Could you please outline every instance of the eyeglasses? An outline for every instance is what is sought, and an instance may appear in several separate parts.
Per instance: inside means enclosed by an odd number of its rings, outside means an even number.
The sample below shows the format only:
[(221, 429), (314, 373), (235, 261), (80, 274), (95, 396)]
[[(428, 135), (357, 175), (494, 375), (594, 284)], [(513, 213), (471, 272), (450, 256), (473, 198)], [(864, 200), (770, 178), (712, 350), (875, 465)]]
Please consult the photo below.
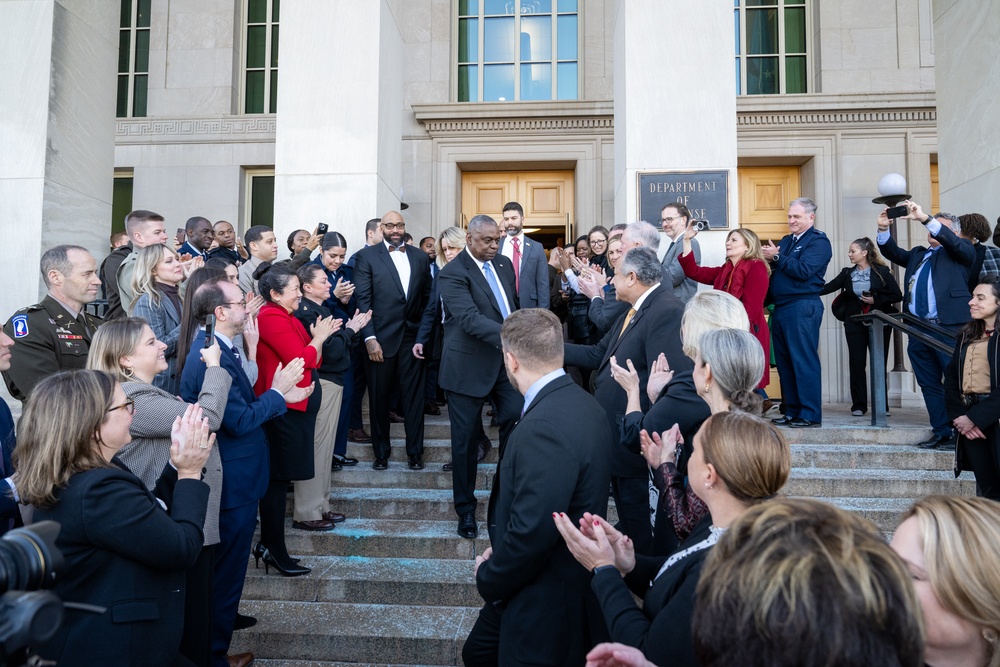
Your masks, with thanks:
[(224, 302), (220, 304), (220, 306), (225, 307), (245, 306), (246, 305), (244, 301), (240, 301), (236, 302)]
[(127, 398), (123, 404), (109, 408), (107, 411), (109, 413), (119, 410), (123, 409), (130, 415), (134, 414), (134, 400), (131, 398)]
[(593, 239), (589, 241), (589, 242), (591, 246), (596, 245), (604, 245), (608, 242), (607, 241), (606, 239)]
[(679, 220), (681, 216), (677, 216), (679, 217), (661, 217), (661, 222), (665, 222), (670, 223), (674, 221), (675, 220)]
[(387, 223), (383, 222), (382, 227), (388, 230), (399, 229), (404, 229), (406, 224), (402, 222), (398, 223)]

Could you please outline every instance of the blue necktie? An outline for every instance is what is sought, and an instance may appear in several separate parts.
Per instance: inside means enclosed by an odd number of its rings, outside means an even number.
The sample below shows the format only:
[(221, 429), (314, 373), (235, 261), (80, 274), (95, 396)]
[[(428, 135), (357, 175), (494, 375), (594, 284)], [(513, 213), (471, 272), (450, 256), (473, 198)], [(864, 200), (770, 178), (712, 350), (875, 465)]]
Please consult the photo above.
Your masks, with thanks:
[(922, 261), (919, 274), (914, 287), (915, 292), (914, 299), (916, 315), (921, 318), (926, 318), (929, 313), (928, 284), (930, 279), (931, 269), (930, 260), (933, 256), (933, 252), (929, 251), (927, 257)]
[(239, 349), (236, 345), (231, 346), (231, 350), (238, 362), (242, 363), (241, 355)]
[(505, 305), (503, 294), (492, 270), (489, 262), (484, 262), (483, 267), (486, 279), (491, 289), (496, 300), (503, 319), (506, 319), (510, 314)]

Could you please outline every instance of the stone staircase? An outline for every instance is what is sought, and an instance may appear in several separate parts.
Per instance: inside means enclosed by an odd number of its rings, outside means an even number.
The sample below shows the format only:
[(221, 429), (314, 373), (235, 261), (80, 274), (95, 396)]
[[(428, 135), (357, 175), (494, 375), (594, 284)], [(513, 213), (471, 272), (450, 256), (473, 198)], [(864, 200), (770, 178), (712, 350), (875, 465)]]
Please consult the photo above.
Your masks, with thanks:
[[(481, 539), (465, 540), (455, 534), (457, 519), (451, 504), (451, 475), (440, 468), (451, 457), (446, 409), (442, 417), (427, 417), (424, 472), (406, 469), (401, 425), (393, 425), (394, 455), (388, 471), (373, 471), (371, 446), (350, 444), (348, 454), (362, 460), (358, 466), (334, 473), (331, 497), (335, 509), (349, 518), (330, 533), (307, 533), (287, 526), (288, 549), (314, 571), (306, 577), (287, 578), (255, 568), (251, 559), (240, 611), (258, 617), (258, 625), (235, 634), (232, 652), (254, 651), (259, 667), (332, 667), (338, 665), (459, 665), (462, 645), (482, 605), (472, 577), (474, 557), (489, 545), (484, 525), (488, 489), (496, 467), (496, 446), (478, 470)], [(785, 491), (788, 495), (820, 498), (861, 514), (889, 534), (913, 499), (931, 493), (974, 494), (976, 485), (968, 472), (956, 480), (951, 472), (953, 453), (920, 450), (910, 445), (929, 436), (925, 416), (921, 410), (893, 409), (892, 429), (874, 429), (830, 406), (823, 428), (785, 431), (793, 443), (793, 472)], [(486, 430), (496, 444), (496, 428)]]

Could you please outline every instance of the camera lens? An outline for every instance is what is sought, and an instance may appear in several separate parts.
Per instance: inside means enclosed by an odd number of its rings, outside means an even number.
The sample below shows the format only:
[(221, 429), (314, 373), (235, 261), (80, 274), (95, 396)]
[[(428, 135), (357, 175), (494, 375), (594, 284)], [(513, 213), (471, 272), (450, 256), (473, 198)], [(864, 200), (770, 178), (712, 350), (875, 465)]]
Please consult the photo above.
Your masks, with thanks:
[(63, 567), (64, 561), (61, 553), (55, 546), (55, 541), (60, 529), (59, 523), (50, 521), (35, 523), (29, 528), (22, 528), (6, 533), (0, 540), (0, 593), (12, 590), (29, 591), (52, 587), (55, 583), (56, 574)]

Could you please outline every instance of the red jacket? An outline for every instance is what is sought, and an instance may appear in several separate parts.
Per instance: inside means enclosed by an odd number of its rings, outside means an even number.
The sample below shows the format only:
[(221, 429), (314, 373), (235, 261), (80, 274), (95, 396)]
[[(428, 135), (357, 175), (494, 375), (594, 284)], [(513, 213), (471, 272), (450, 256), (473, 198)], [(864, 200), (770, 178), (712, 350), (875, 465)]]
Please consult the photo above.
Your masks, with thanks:
[[(258, 314), (258, 324), (260, 335), (257, 359), (259, 373), (254, 389), (256, 395), (260, 396), (271, 387), (273, 376), (280, 362), (284, 368), (295, 358), (302, 357), (305, 363), (304, 376), (297, 386), (306, 387), (312, 382), (312, 369), (317, 369), (321, 363), (321, 356), (314, 347), (309, 345), (312, 338), (301, 322), (292, 314), (286, 312), (284, 308), (272, 303), (266, 303)], [(289, 409), (304, 411), (309, 399), (296, 403), (287, 405)]]
[(763, 304), (768, 290), (769, 280), (767, 268), (763, 261), (755, 259), (743, 259), (734, 266), (728, 259), (721, 267), (699, 267), (695, 261), (693, 253), (677, 255), (678, 260), (686, 276), (704, 284), (711, 284), (714, 288), (730, 294), (740, 300), (746, 310), (750, 324), (750, 332), (761, 342), (765, 360), (765, 370), (759, 388), (765, 388), (769, 382), (770, 336)]

